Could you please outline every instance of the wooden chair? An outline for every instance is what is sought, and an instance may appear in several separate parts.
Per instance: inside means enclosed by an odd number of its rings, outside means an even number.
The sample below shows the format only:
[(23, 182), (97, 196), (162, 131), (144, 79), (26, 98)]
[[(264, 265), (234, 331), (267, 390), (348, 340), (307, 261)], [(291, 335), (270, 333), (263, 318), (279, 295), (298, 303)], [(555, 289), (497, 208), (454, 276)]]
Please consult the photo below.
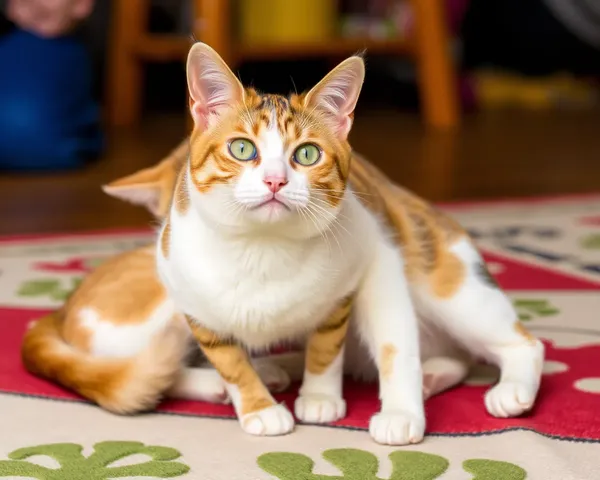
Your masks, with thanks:
[[(458, 94), (455, 70), (451, 56), (449, 36), (445, 23), (444, 0), (411, 0), (415, 18), (415, 37), (407, 40), (341, 39), (323, 43), (291, 45), (275, 45), (257, 46), (238, 44), (231, 32), (231, 0), (193, 0), (194, 36), (213, 47), (231, 65), (244, 60), (317, 56), (344, 56), (366, 48), (368, 53), (380, 53), (412, 56), (417, 65), (423, 117), (426, 125), (445, 128), (458, 126), (459, 120)], [(107, 103), (109, 125), (122, 126), (134, 124), (140, 119), (145, 63), (184, 59), (191, 45), (191, 39), (174, 35), (150, 34), (147, 29), (150, 6), (150, 0), (113, 0), (113, 5), (111, 45), (108, 64)]]

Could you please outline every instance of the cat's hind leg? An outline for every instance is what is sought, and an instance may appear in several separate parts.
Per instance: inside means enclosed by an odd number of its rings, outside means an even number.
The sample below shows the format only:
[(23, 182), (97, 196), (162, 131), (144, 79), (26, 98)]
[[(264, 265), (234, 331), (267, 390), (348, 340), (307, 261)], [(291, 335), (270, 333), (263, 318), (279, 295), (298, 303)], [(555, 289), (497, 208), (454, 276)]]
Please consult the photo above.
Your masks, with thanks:
[(422, 365), (423, 379), (423, 399), (426, 400), (461, 383), (467, 377), (469, 370), (469, 364), (465, 361), (460, 359), (449, 357), (435, 357), (425, 360)]
[(449, 247), (447, 256), (453, 260), (446, 263), (444, 270), (432, 273), (428, 285), (415, 288), (413, 297), (418, 309), (456, 340), (467, 351), (498, 366), (501, 371), (500, 381), (485, 395), (485, 405), (490, 414), (497, 417), (507, 417), (518, 416), (532, 408), (539, 388), (544, 356), (544, 345), (528, 332), (520, 322), (511, 302), (490, 275), (479, 253), (466, 236)]

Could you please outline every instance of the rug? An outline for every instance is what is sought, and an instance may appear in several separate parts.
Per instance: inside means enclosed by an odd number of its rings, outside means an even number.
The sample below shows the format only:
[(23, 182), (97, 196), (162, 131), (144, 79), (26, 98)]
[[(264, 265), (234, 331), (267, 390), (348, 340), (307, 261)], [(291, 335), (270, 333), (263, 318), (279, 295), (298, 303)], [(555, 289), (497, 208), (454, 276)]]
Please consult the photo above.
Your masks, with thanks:
[[(404, 480), (456, 479), (497, 480), (539, 479), (582, 480), (598, 478), (600, 470), (600, 195), (440, 206), (461, 222), (474, 236), (499, 284), (508, 291), (520, 316), (530, 330), (543, 339), (548, 350), (538, 404), (531, 413), (519, 419), (497, 419), (488, 415), (483, 408), (483, 394), (496, 379), (493, 369), (478, 367), (464, 385), (429, 400), (426, 405), (428, 428), (424, 443), (406, 448), (383, 447), (372, 442), (366, 430), (369, 418), (378, 408), (376, 386), (346, 382), (345, 389), (349, 416), (329, 426), (300, 425), (292, 435), (274, 438), (256, 438), (244, 435), (233, 418), (232, 408), (188, 401), (166, 401), (156, 413), (124, 418), (103, 411), (63, 389), (28, 374), (20, 364), (19, 347), (27, 322), (59, 306), (89, 270), (115, 253), (147, 244), (151, 237), (149, 231), (108, 231), (71, 235), (17, 236), (0, 239), (0, 450), (0, 477), (45, 479), (178, 478), (212, 480), (375, 480), (379, 479)], [(291, 407), (296, 394), (296, 387), (277, 397)]]

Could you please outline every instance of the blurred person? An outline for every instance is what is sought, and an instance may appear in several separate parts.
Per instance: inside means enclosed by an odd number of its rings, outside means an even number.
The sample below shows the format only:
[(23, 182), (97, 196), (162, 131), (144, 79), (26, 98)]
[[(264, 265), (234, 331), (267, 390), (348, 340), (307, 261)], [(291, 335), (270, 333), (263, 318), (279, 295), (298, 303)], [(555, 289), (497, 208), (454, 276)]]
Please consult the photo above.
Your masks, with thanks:
[(89, 16), (93, 8), (95, 0), (0, 0), (0, 5), (6, 4), (5, 10), (7, 18), (22, 29), (43, 37), (51, 38), (61, 36), (70, 31), (83, 20)]
[(102, 146), (98, 108), (92, 94), (92, 70), (89, 55), (78, 33), (78, 26), (91, 14), (96, 0), (0, 0), (0, 61), (6, 73), (0, 77), (0, 103), (4, 106), (0, 113), (0, 168), (11, 169), (56, 169), (77, 167), (87, 159), (98, 155)]

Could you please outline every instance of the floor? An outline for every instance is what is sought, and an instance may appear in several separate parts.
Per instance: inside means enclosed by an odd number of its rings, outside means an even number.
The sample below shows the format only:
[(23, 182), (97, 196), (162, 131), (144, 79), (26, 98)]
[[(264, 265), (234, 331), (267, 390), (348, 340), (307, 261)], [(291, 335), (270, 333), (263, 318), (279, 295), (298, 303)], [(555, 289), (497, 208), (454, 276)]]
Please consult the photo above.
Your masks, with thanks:
[[(462, 128), (454, 132), (434, 132), (425, 130), (417, 116), (390, 110), (373, 109), (358, 112), (351, 138), (353, 147), (376, 163), (397, 182), (433, 201), (446, 201), (600, 191), (600, 111), (568, 111), (557, 113), (512, 111), (480, 114), (467, 117)], [(109, 198), (99, 188), (101, 184), (156, 162), (184, 136), (184, 122), (181, 115), (161, 115), (148, 118), (140, 128), (110, 132), (107, 152), (104, 158), (77, 172), (41, 175), (0, 174), (0, 234), (71, 231), (103, 228), (148, 226), (151, 222), (150, 216), (140, 209)]]

